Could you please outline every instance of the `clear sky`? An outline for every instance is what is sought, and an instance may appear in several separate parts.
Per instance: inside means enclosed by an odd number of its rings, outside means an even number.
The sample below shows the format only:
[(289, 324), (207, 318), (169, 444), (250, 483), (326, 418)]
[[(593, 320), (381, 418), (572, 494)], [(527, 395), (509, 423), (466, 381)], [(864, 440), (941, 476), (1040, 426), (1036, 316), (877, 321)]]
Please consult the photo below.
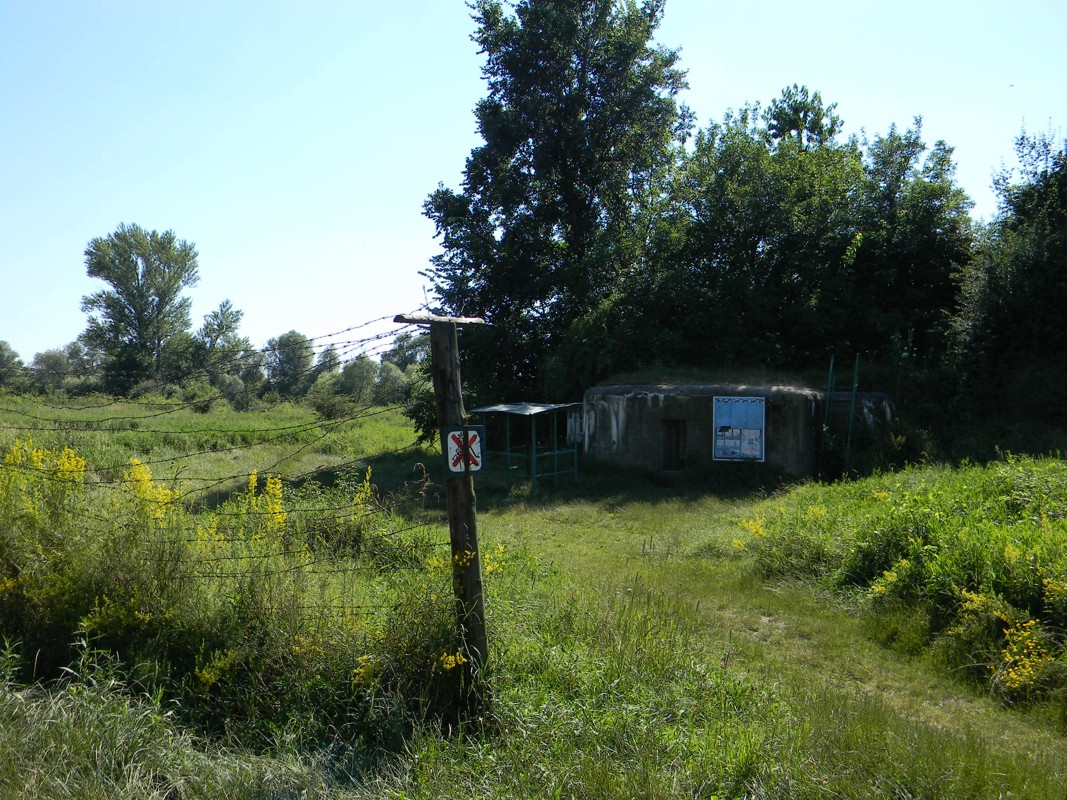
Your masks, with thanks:
[[(478, 143), (472, 109), (484, 92), (469, 10), (463, 0), (289, 0), (173, 0), (0, 0), (0, 335), (29, 363), (35, 353), (72, 342), (86, 328), (80, 298), (105, 286), (85, 276), (84, 247), (124, 223), (177, 234), (199, 250), (200, 284), (192, 290), (194, 327), (225, 298), (245, 313), (242, 331), (257, 345), (292, 328), (314, 338), (423, 305), (426, 281), (418, 275), (439, 247), (421, 204), (439, 182), (457, 188), (466, 156)], [(1067, 119), (1067, 5), (1060, 0), (898, 0), (893, 3), (829, 0), (818, 3), (771, 0), (668, 0), (657, 42), (680, 49), (691, 87), (684, 97), (702, 127), (750, 101), (768, 102), (793, 83), (806, 85), (837, 105), (849, 133), (885, 134), (893, 123), (903, 130), (920, 114), (927, 144), (941, 138), (955, 148), (958, 181), (975, 201), (975, 218), (989, 218), (997, 208), (990, 186), (993, 171), (1014, 164), (1013, 139), (1023, 130), (1063, 134)]]

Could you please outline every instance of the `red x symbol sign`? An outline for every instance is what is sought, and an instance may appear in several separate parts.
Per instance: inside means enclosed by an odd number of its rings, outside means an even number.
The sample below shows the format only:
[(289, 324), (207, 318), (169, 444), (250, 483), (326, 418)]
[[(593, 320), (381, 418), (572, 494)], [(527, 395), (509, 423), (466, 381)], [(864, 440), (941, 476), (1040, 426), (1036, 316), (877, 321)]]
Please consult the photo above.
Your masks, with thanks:
[(451, 464), (453, 469), (459, 468), (464, 462), (468, 463), (471, 469), (477, 469), (480, 465), (479, 457), (475, 450), (476, 446), (480, 451), (480, 441), (477, 432), (470, 432), (465, 443), (461, 431), (451, 432), (451, 439), (456, 448)]

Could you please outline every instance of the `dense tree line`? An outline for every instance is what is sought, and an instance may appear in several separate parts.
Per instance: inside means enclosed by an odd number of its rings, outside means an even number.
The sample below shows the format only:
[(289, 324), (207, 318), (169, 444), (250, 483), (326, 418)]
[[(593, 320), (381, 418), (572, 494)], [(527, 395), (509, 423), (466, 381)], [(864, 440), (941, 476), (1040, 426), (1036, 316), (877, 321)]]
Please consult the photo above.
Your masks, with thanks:
[(844, 137), (836, 106), (802, 85), (788, 87), (765, 107), (751, 103), (700, 130), (677, 98), (686, 81), (676, 52), (653, 43), (664, 0), (523, 0), (513, 5), (483, 0), (474, 4), (475, 39), (485, 54), (486, 97), (474, 109), (483, 143), (471, 152), (459, 190), (439, 186), (424, 205), (443, 246), (428, 272), (442, 312), (486, 317), (489, 327), (464, 331), (465, 376), (480, 401), (526, 399), (571, 400), (596, 381), (646, 368), (685, 366), (719, 373), (757, 368), (797, 375), (824, 375), (830, 357), (860, 355), (870, 375), (919, 414), (964, 418), (982, 405), (1022, 404), (1021, 395), (1050, 382), (1065, 388), (1063, 338), (1063, 150), (1044, 140), (1022, 139), (1022, 179), (1001, 178), (1001, 216), (986, 228), (971, 222), (971, 201), (956, 183), (952, 147), (924, 141), (920, 116), (907, 127), (868, 137)]
[(1000, 215), (980, 233), (974, 257), (960, 276), (959, 308), (952, 321), (952, 364), (961, 383), (975, 401), (967, 410), (977, 418), (985, 417), (1027, 424), (1067, 424), (1067, 270), (1067, 141), (1058, 142), (1049, 136), (1023, 134), (1016, 141), (1021, 171), (1000, 173), (996, 182), (1000, 200)]
[[(482, 143), (470, 153), (460, 188), (438, 187), (424, 203), (442, 244), (427, 271), (440, 313), (483, 316), (489, 324), (463, 331), (464, 374), (472, 400), (569, 400), (611, 376), (685, 368), (720, 375), (758, 370), (804, 378), (824, 374), (831, 356), (862, 358), (869, 388), (887, 390), (920, 425), (947, 431), (955, 426), (1067, 423), (1067, 385), (1064, 260), (1067, 237), (1067, 145), (1045, 136), (1020, 135), (1017, 146), (1021, 169), (998, 176), (999, 214), (990, 224), (973, 223), (970, 200), (956, 183), (952, 146), (923, 140), (922, 119), (881, 134), (845, 137), (837, 106), (806, 86), (792, 85), (765, 105), (749, 103), (700, 129), (678, 97), (687, 84), (678, 53), (653, 42), (665, 0), (478, 0), (471, 5), (488, 93), (474, 108)], [(305, 398), (333, 417), (357, 404), (402, 398), (425, 356), (425, 337), (403, 335), (383, 358), (348, 361), (292, 330), (257, 350), (239, 331), (243, 313), (226, 300), (193, 331), (185, 291), (199, 281), (197, 249), (174, 235), (124, 225), (86, 247), (86, 270), (108, 286), (82, 299), (89, 325), (75, 343), (36, 355), (29, 366), (0, 341), (0, 386), (128, 394), (161, 389), (221, 394), (238, 405), (260, 397)]]
[(85, 252), (87, 274), (108, 286), (83, 298), (82, 309), (89, 315), (85, 332), (68, 346), (37, 353), (28, 368), (7, 342), (0, 341), (0, 387), (22, 391), (79, 394), (99, 392), (120, 396), (137, 396), (148, 393), (176, 396), (206, 409), (214, 398), (224, 398), (240, 409), (258, 400), (307, 399), (329, 417), (368, 403), (389, 404), (405, 401), (413, 371), (426, 355), (425, 337), (402, 333), (379, 363), (363, 356), (344, 365), (334, 345), (317, 348), (312, 340), (295, 329), (272, 339), (260, 350), (239, 332), (243, 313), (227, 299), (205, 317), (199, 330), (191, 331), (190, 299), (182, 293), (199, 281), (198, 255), (194, 245), (178, 238), (171, 230), (161, 234), (123, 223), (113, 234), (91, 240)]

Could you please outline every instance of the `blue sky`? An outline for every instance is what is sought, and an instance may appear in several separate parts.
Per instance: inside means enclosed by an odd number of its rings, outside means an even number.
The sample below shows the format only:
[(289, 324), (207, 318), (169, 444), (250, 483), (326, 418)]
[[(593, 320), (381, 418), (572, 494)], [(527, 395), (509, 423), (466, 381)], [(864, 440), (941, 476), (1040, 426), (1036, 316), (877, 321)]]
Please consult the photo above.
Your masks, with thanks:
[[(424, 302), (425, 281), (418, 275), (438, 248), (421, 204), (439, 182), (457, 187), (467, 154), (478, 144), (472, 109), (484, 92), (469, 10), (462, 0), (412, 0), (392, 4), (359, 0), (123, 2), (108, 0), (0, 0), (0, 334), (28, 363), (37, 352), (67, 344), (85, 328), (80, 298), (104, 286), (84, 275), (86, 244), (125, 223), (175, 233), (199, 249), (200, 285), (192, 291), (194, 327), (225, 298), (245, 313), (242, 331), (258, 345), (293, 328), (313, 338), (416, 308)], [(680, 50), (691, 88), (684, 97), (701, 126), (748, 102), (769, 102), (791, 83), (804, 84), (838, 106), (849, 133), (880, 134), (922, 115), (925, 140), (944, 139), (955, 148), (958, 181), (976, 202), (975, 216), (987, 218), (995, 211), (991, 174), (1014, 163), (1013, 141), (1022, 129), (1064, 135), (1067, 93), (1067, 7), (1060, 0), (845, 2), (668, 0), (657, 41)]]

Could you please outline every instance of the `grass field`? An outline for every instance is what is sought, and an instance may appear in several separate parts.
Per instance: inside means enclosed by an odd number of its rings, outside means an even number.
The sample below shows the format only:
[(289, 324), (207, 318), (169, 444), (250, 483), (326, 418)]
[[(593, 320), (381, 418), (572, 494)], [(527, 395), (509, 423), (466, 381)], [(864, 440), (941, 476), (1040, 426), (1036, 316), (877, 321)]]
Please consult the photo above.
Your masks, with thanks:
[[(854, 483), (771, 494), (658, 485), (641, 477), (587, 467), (580, 486), (540, 492), (479, 487), (479, 519), (491, 649), (485, 684), (491, 698), (480, 717), (451, 727), (438, 714), (455, 696), (447, 537), (437, 484), (413, 481), (434, 455), (409, 448), (410, 434), (401, 416), (386, 412), (330, 427), (296, 406), (258, 414), (182, 409), (145, 420), (151, 406), (68, 409), (7, 398), (0, 404), (5, 468), (0, 623), (9, 641), (0, 664), (0, 795), (7, 797), (216, 797), (1067, 798), (1067, 729), (1057, 676), (1063, 658), (1057, 589), (1062, 581), (1063, 462), (1015, 460), (980, 468), (913, 470)], [(48, 631), (63, 666), (41, 681), (27, 640)], [(87, 463), (79, 483), (54, 481), (67, 446)], [(150, 466), (151, 478), (129, 479), (131, 456)], [(21, 441), (23, 464), (39, 459), (37, 471), (18, 470), (10, 454)], [(299, 480), (267, 485), (268, 474)], [(366, 466), (380, 493), (367, 492)]]

